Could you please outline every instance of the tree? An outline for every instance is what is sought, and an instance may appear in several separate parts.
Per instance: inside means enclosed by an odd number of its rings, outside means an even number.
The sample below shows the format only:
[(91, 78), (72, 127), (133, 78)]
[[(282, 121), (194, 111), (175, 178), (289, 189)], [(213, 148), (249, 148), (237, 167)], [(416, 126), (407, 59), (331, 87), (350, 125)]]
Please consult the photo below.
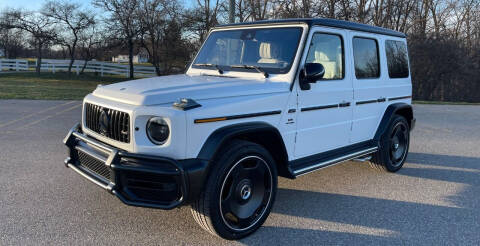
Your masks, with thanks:
[(221, 5), (219, 0), (197, 0), (195, 8), (191, 10), (186, 13), (186, 21), (185, 25), (188, 26), (190, 31), (194, 32), (197, 36), (200, 43), (204, 41), (210, 29), (219, 24), (219, 15), (221, 10), (224, 9)]
[(86, 11), (80, 9), (80, 4), (66, 2), (62, 0), (50, 0), (44, 5), (43, 10), (44, 15), (52, 19), (52, 21), (60, 25), (62, 31), (59, 35), (57, 41), (62, 45), (67, 47), (70, 59), (68, 70), (70, 74), (74, 61), (77, 47), (80, 35), (87, 29), (95, 23), (93, 16)]
[(250, 15), (253, 20), (263, 20), (267, 18), (269, 4), (269, 0), (248, 0), (248, 2), (250, 10)]
[(122, 41), (126, 43), (128, 48), (129, 60), (129, 77), (134, 78), (133, 56), (134, 44), (135, 39), (137, 38), (141, 30), (141, 27), (139, 17), (139, 12), (140, 0), (94, 0), (94, 5), (102, 8), (111, 14), (107, 20), (107, 25), (115, 31), (122, 37)]
[(18, 57), (23, 50), (25, 45), (23, 38), (24, 34), (22, 30), (10, 29), (3, 27), (3, 29), (0, 25), (0, 49), (4, 49), (5, 55), (6, 58), (13, 59), (17, 57)]
[(79, 74), (83, 74), (89, 61), (90, 61), (94, 58), (99, 56), (99, 52), (104, 45), (103, 44), (105, 38), (103, 34), (104, 30), (99, 29), (96, 25), (91, 25), (90, 27), (79, 35), (79, 51), (80, 57), (85, 61)]
[(3, 26), (9, 29), (15, 28), (29, 33), (32, 39), (32, 43), (36, 50), (37, 56), (37, 62), (36, 71), (39, 75), (40, 73), (42, 58), (42, 52), (44, 48), (45, 48), (55, 40), (57, 36), (56, 32), (53, 26), (51, 19), (40, 13), (36, 12), (25, 12), (18, 10), (10, 10), (4, 13), (4, 17)]
[(178, 2), (165, 0), (142, 0), (140, 6), (140, 21), (142, 28), (141, 43), (148, 53), (157, 75), (161, 75), (160, 64), (160, 50), (165, 37), (170, 34), (166, 32), (169, 22), (173, 21), (177, 15), (176, 13)]

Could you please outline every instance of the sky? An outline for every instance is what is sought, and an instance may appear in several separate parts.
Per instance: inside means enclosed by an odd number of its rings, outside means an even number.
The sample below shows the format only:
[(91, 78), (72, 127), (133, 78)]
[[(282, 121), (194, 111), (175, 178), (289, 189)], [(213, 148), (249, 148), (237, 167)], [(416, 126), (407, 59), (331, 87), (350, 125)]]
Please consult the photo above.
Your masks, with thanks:
[[(29, 10), (33, 11), (38, 10), (40, 9), (45, 0), (0, 0), (0, 11), (4, 9), (5, 8), (20, 8)], [(76, 2), (82, 4), (84, 8), (85, 7), (90, 7), (91, 5), (91, 0), (67, 0), (71, 2)], [(184, 5), (188, 6), (192, 4), (194, 0), (183, 0), (179, 2), (186, 4)]]
[[(9, 8), (20, 8), (30, 10), (39, 10), (44, 2), (46, 2), (43, 0), (0, 0), (0, 10), (1, 10), (8, 7)], [(68, 0), (71, 2), (76, 2), (80, 3), (85, 6), (91, 5), (90, 4), (91, 0)]]

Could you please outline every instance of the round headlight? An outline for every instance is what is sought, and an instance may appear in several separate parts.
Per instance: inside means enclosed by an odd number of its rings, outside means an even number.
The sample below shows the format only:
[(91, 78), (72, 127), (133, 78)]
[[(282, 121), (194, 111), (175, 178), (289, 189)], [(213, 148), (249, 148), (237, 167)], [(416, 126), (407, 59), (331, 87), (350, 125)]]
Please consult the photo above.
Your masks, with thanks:
[(149, 120), (147, 124), (147, 135), (150, 140), (151, 141), (155, 144), (160, 145), (164, 144), (167, 140), (170, 134), (170, 130), (168, 125), (166, 121), (161, 117), (154, 117), (150, 119)]

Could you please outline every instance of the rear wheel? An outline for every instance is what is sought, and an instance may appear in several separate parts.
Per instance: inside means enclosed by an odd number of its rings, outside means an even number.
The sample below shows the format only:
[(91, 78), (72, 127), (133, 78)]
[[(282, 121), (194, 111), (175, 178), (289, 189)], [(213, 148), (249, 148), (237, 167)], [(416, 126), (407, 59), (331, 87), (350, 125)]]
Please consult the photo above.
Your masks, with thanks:
[(409, 134), (410, 132), (409, 126), (407, 121), (404, 116), (399, 115), (395, 115), (390, 124), (387, 130), (381, 138), (379, 150), (373, 155), (370, 162), (371, 166), (377, 169), (383, 170), (391, 172), (395, 172), (399, 170), (403, 165), (406, 159), (408, 153), (410, 136)]
[(270, 213), (275, 198), (277, 187), (277, 172), (275, 163), (269, 152), (260, 145), (246, 141), (242, 141), (236, 140), (223, 149), (222, 153), (214, 160), (211, 171), (204, 190), (197, 201), (192, 204), (192, 212), (193, 216), (199, 225), (212, 234), (228, 239), (238, 239), (246, 236), (252, 233), (262, 225)]

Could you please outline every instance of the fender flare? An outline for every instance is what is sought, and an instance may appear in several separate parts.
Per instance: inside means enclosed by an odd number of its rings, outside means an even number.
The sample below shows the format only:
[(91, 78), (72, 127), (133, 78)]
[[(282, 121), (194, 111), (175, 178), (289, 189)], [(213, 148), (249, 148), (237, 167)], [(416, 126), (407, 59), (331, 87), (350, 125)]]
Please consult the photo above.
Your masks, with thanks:
[(281, 144), (283, 148), (284, 153), (287, 153), (283, 139), (280, 133), (277, 128), (267, 123), (263, 122), (249, 122), (247, 123), (242, 123), (225, 126), (215, 130), (207, 139), (204, 143), (200, 151), (197, 156), (198, 159), (211, 160), (222, 146), (229, 140), (238, 136), (248, 134), (252, 134), (258, 132), (268, 132), (275, 135), (277, 137), (283, 140)]
[(385, 111), (375, 134), (374, 139), (376, 141), (380, 141), (381, 136), (384, 134), (388, 127), (394, 115), (402, 111), (401, 115), (405, 116), (409, 122), (411, 129), (413, 128), (414, 120), (415, 122), (413, 115), (413, 110), (411, 105), (406, 103), (396, 103), (389, 105)]
[[(273, 134), (282, 140), (281, 145), (285, 154), (287, 154), (283, 139), (276, 127), (264, 122), (250, 122), (248, 123), (242, 123), (225, 126), (217, 129), (212, 133), (210, 135), (204, 143), (196, 158), (187, 160), (182, 163), (188, 171), (190, 190), (188, 198), (189, 202), (193, 202), (197, 199), (203, 188), (210, 172), (211, 165), (211, 161), (220, 149), (231, 139), (241, 135), (255, 134), (260, 132)], [(288, 156), (286, 158), (286, 164), (288, 161)]]

